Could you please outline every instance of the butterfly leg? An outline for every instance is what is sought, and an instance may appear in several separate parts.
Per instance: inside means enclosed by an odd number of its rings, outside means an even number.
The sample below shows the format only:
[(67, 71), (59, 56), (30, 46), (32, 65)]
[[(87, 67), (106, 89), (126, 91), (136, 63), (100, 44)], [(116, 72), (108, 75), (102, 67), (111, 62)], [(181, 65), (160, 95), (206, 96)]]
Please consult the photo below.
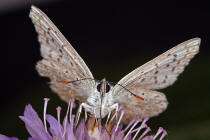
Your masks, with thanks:
[(117, 103), (113, 105), (113, 109), (117, 110), (116, 111), (116, 120), (117, 120), (119, 108), (119, 104)]
[(85, 110), (85, 114), (86, 112), (85, 116), (87, 117), (87, 111), (91, 112), (92, 108), (91, 106), (85, 103), (82, 103), (79, 107), (78, 113), (76, 121), (76, 126), (78, 124), (79, 120), (82, 110), (83, 107)]
[(115, 110), (116, 111), (112, 118), (110, 119), (113, 120), (116, 115), (116, 119), (117, 119), (117, 115), (119, 110), (119, 105), (120, 104), (116, 103), (111, 106), (110, 107), (109, 113), (110, 112), (113, 110)]
[(98, 118), (96, 116), (96, 110), (94, 108), (93, 113), (93, 114), (95, 118), (96, 124), (98, 124)]
[(85, 123), (87, 119), (87, 110), (85, 108)]
[(106, 126), (107, 124), (111, 114), (111, 112), (110, 110), (106, 121)]

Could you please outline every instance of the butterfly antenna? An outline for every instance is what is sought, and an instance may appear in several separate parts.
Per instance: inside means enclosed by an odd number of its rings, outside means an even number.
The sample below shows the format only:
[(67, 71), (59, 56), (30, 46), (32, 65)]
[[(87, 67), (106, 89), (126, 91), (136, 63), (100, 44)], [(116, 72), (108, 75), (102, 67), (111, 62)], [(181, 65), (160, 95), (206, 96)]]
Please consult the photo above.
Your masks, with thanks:
[(67, 84), (76, 82), (86, 80), (93, 80), (98, 81), (98, 80), (91, 78), (82, 78), (84, 79), (80, 79), (71, 81), (57, 81), (58, 83), (63, 84)]
[(114, 84), (114, 85), (118, 85), (130, 93), (137, 98), (143, 101), (144, 101), (144, 98), (141, 97), (135, 94), (128, 89), (122, 85), (117, 83), (112, 82), (108, 82)]

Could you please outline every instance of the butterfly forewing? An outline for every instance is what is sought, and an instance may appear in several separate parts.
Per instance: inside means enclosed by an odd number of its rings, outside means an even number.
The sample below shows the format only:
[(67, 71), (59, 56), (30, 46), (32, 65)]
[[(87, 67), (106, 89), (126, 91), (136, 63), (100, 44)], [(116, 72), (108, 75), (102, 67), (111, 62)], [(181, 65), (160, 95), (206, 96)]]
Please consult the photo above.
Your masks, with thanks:
[[(195, 38), (193, 39), (192, 39), (182, 43), (171, 49), (159, 56), (145, 64), (139, 67), (121, 79), (118, 83), (129, 89), (135, 88), (135, 87), (139, 88), (150, 89), (161, 89), (171, 85), (175, 82), (179, 74), (181, 74), (186, 66), (190, 63), (189, 62), (199, 50), (200, 40), (199, 38)], [(117, 85), (114, 89), (114, 93), (118, 94), (120, 89)]]
[[(79, 80), (85, 78), (93, 78), (92, 74), (82, 59), (74, 49), (57, 28), (52, 22), (41, 10), (32, 5), (29, 17), (31, 18), (36, 30), (38, 34), (38, 39), (41, 45), (41, 54), (44, 60), (39, 61), (36, 67), (38, 71), (41, 76), (49, 77), (51, 81), (51, 88), (57, 92), (61, 96), (66, 100), (70, 98), (76, 98), (84, 100), (92, 90), (95, 84), (93, 80), (84, 80), (77, 82), (71, 83), (68, 85), (60, 84), (56, 81), (70, 81)], [(69, 93), (71, 90), (72, 94)]]

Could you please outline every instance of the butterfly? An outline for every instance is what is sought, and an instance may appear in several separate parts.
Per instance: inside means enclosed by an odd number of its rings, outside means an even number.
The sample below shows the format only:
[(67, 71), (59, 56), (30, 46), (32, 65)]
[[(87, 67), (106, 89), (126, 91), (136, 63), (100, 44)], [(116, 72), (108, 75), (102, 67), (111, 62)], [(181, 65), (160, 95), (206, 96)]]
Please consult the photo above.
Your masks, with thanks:
[(162, 112), (167, 108), (168, 102), (164, 94), (155, 90), (166, 88), (171, 85), (176, 81), (178, 76), (184, 71), (185, 66), (187, 66), (192, 58), (199, 52), (200, 38), (194, 38), (180, 44), (169, 50), (143, 65), (137, 68), (128, 74), (115, 84), (114, 85), (104, 79), (100, 81), (95, 80), (89, 69), (83, 60), (54, 24), (47, 16), (47, 15), (38, 8), (32, 5), (29, 16), (35, 27), (35, 29), (38, 34), (38, 39), (41, 46), (41, 56), (44, 58), (37, 63), (36, 68), (39, 74), (44, 77), (48, 77), (50, 80), (50, 87), (55, 92), (64, 100), (68, 102), (71, 99), (75, 99), (81, 101), (80, 111), (83, 108), (97, 118), (103, 118), (108, 115), (114, 110), (117, 110), (121, 105), (126, 112), (123, 119), (125, 123), (131, 119), (156, 116)]

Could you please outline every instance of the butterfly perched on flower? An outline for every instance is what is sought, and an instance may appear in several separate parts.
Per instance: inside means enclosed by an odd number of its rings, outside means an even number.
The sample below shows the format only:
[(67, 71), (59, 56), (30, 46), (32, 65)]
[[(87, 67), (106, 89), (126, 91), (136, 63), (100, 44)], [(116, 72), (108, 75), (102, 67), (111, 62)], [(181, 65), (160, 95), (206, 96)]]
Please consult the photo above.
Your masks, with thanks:
[(194, 38), (184, 42), (167, 51), (159, 56), (134, 70), (128, 74), (115, 84), (112, 84), (104, 79), (100, 81), (95, 80), (89, 69), (83, 60), (54, 24), (41, 10), (34, 6), (31, 6), (30, 16), (35, 27), (41, 47), (41, 55), (44, 58), (37, 63), (36, 68), (40, 75), (50, 79), (50, 88), (54, 91), (64, 100), (68, 102), (71, 99), (75, 99), (81, 101), (80, 112), (83, 108), (88, 112), (95, 116), (97, 118), (103, 118), (108, 115), (114, 110), (118, 110), (119, 106), (122, 106), (126, 113), (123, 121), (129, 120), (132, 118), (140, 118), (156, 116), (167, 108), (168, 103), (165, 95), (162, 93), (154, 90), (156, 90), (165, 88), (171, 85), (176, 81), (179, 74), (181, 74), (190, 61), (199, 50), (200, 38)]

